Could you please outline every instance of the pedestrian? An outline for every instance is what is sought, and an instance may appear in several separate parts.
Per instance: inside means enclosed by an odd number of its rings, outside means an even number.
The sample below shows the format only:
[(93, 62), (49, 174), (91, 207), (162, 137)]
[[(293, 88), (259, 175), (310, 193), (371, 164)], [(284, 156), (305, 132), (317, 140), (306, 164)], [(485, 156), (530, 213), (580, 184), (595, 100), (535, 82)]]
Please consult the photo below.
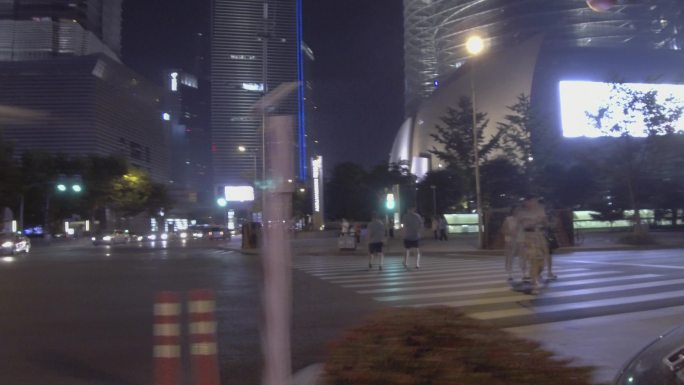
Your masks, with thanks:
[(361, 233), (361, 225), (359, 222), (355, 222), (353, 228), (353, 232), (355, 239), (356, 244), (358, 244), (360, 243)]
[(524, 277), (524, 281), (531, 281), (532, 285), (532, 294), (538, 294), (540, 287), (539, 277), (544, 268), (544, 264), (547, 259), (548, 249), (548, 244), (545, 236), (545, 232), (548, 226), (548, 222), (544, 208), (537, 197), (529, 196), (523, 203), (521, 208), (517, 212), (516, 216), (518, 221), (518, 225), (522, 228), (523, 234), (523, 256), (530, 267), (529, 277)]
[(347, 220), (346, 218), (342, 218), (341, 227), (341, 235), (343, 236), (347, 236), (349, 232), (350, 228), (350, 224)]
[(436, 216), (432, 216), (431, 221), (431, 228), (433, 232), (434, 238), (436, 240), (440, 239), (439, 238), (439, 220), (438, 216), (434, 215)]
[(448, 231), (448, 224), (444, 215), (440, 215), (438, 226), (439, 232), (439, 240), (447, 241), (448, 239), (447, 235)]
[(369, 269), (373, 269), (373, 261), (376, 254), (379, 258), (378, 270), (383, 270), (383, 263), (384, 257), (383, 248), (386, 231), (384, 222), (377, 212), (373, 212), (371, 222), (368, 223), (367, 228), (369, 259)]
[[(519, 226), (517, 216), (518, 207), (515, 204), (511, 209), (508, 216), (504, 220), (502, 227), (505, 243), (505, 268), (509, 281), (513, 281), (513, 262), (516, 257), (519, 257), (519, 250), (522, 240), (522, 228)], [(522, 257), (519, 262), (523, 277), (526, 276), (526, 270), (527, 266)]]
[(417, 212), (416, 214), (416, 207), (412, 206), (408, 208), (407, 212), (402, 219), (403, 224), (405, 253), (403, 265), (408, 270), (408, 260), (410, 256), (410, 251), (415, 249), (416, 255), (416, 269), (420, 269), (420, 259), (421, 255), (419, 247), (419, 242), (422, 229), (424, 225), (423, 219)]
[(557, 239), (555, 231), (558, 225), (558, 219), (556, 215), (550, 214), (552, 215), (547, 215), (548, 221), (548, 226), (546, 230), (545, 236), (547, 240), (548, 247), (548, 251), (547, 258), (545, 262), (546, 266), (546, 276), (548, 280), (555, 280), (559, 277), (553, 272), (553, 261), (552, 255), (553, 251), (559, 247), (558, 239)]

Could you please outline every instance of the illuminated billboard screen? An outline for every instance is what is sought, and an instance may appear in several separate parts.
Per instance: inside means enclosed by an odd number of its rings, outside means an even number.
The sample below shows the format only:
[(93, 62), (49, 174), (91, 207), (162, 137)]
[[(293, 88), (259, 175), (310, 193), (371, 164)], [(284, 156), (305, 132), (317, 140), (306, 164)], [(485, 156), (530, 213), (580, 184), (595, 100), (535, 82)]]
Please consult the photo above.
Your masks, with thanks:
[[(601, 82), (579, 81), (561, 81), (559, 84), (561, 119), (563, 136), (568, 138), (585, 137), (619, 136), (619, 133), (610, 133), (610, 128), (617, 123), (622, 124), (626, 121), (630, 122), (626, 126), (631, 136), (640, 137), (646, 136), (642, 117), (637, 115), (633, 118), (629, 118), (620, 112), (621, 108), (612, 108), (613, 115), (610, 119), (606, 117), (601, 123), (601, 127), (596, 127), (596, 121), (588, 115), (597, 115), (600, 108), (607, 107), (611, 93), (611, 84)], [(684, 100), (684, 85), (664, 84), (628, 83), (623, 85), (629, 89), (642, 92), (653, 90), (657, 91), (657, 100), (662, 104), (667, 104), (666, 100), (671, 97), (680, 103)], [(684, 130), (684, 117), (676, 125), (677, 130)]]
[(224, 190), (225, 200), (229, 202), (239, 202), (254, 201), (254, 188), (251, 186), (225, 186)]

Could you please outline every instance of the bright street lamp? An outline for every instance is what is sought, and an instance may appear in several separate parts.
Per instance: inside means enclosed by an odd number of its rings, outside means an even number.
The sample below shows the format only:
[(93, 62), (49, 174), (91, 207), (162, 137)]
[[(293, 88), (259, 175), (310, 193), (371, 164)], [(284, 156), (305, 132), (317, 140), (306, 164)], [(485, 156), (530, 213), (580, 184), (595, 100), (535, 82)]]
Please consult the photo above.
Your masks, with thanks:
[(58, 184), (56, 187), (58, 191), (63, 192), (65, 192), (67, 189), (66, 185), (62, 184)]
[(224, 198), (218, 198), (217, 200), (217, 204), (221, 207), (226, 207), (227, 203), (227, 200)]
[(470, 60), (471, 64), (471, 94), (472, 116), (473, 155), (475, 176), (476, 200), (476, 208), (478, 220), (478, 242), (479, 248), (483, 248), (483, 218), (481, 196), (479, 148), (477, 121), (476, 112), (475, 83), (476, 57), (484, 51), (485, 45), (481, 37), (475, 35), (468, 38), (466, 42), (466, 49), (471, 56)]
[(484, 41), (480, 36), (475, 35), (470, 37), (469, 37), (466, 42), (466, 48), (469, 54), (472, 55), (478, 55), (484, 50), (485, 46)]
[(80, 193), (82, 191), (82, 187), (80, 185), (76, 184), (75, 184), (73, 185), (72, 186), (72, 190), (77, 193)]

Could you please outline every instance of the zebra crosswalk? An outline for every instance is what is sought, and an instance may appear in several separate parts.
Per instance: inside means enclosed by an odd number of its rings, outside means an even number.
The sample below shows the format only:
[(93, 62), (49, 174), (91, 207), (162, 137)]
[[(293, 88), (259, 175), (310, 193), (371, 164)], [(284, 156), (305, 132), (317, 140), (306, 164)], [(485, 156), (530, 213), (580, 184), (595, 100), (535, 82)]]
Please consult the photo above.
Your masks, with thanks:
[(539, 295), (533, 296), (514, 290), (507, 281), (501, 258), (485, 257), (470, 258), (466, 257), (443, 256), (423, 259), (420, 269), (404, 269), (400, 257), (386, 257), (384, 270), (362, 268), (368, 262), (362, 257), (304, 257), (295, 259), (294, 268), (305, 273), (372, 299), (385, 305), (402, 307), (447, 306), (458, 307), (473, 317), (504, 326), (512, 326), (623, 313), (680, 305), (684, 304), (684, 275), (678, 271), (671, 275), (667, 269), (636, 269), (615, 264), (601, 265), (575, 263), (557, 258), (554, 265), (554, 272), (561, 278), (546, 284)]

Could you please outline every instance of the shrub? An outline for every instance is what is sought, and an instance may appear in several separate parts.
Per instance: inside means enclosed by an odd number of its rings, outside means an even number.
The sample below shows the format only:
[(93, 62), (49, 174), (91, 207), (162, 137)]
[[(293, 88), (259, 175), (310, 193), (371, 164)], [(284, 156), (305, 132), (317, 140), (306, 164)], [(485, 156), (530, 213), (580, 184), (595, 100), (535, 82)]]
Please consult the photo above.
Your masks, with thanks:
[(455, 308), (434, 307), (419, 309), (400, 308), (384, 310), (372, 317), (365, 323), (331, 345), (330, 355), (325, 367), (324, 384), (329, 385), (559, 385), (590, 385), (592, 368), (571, 366), (569, 360), (555, 359), (551, 353), (542, 349), (538, 343), (518, 338), (510, 334), (465, 316)]

